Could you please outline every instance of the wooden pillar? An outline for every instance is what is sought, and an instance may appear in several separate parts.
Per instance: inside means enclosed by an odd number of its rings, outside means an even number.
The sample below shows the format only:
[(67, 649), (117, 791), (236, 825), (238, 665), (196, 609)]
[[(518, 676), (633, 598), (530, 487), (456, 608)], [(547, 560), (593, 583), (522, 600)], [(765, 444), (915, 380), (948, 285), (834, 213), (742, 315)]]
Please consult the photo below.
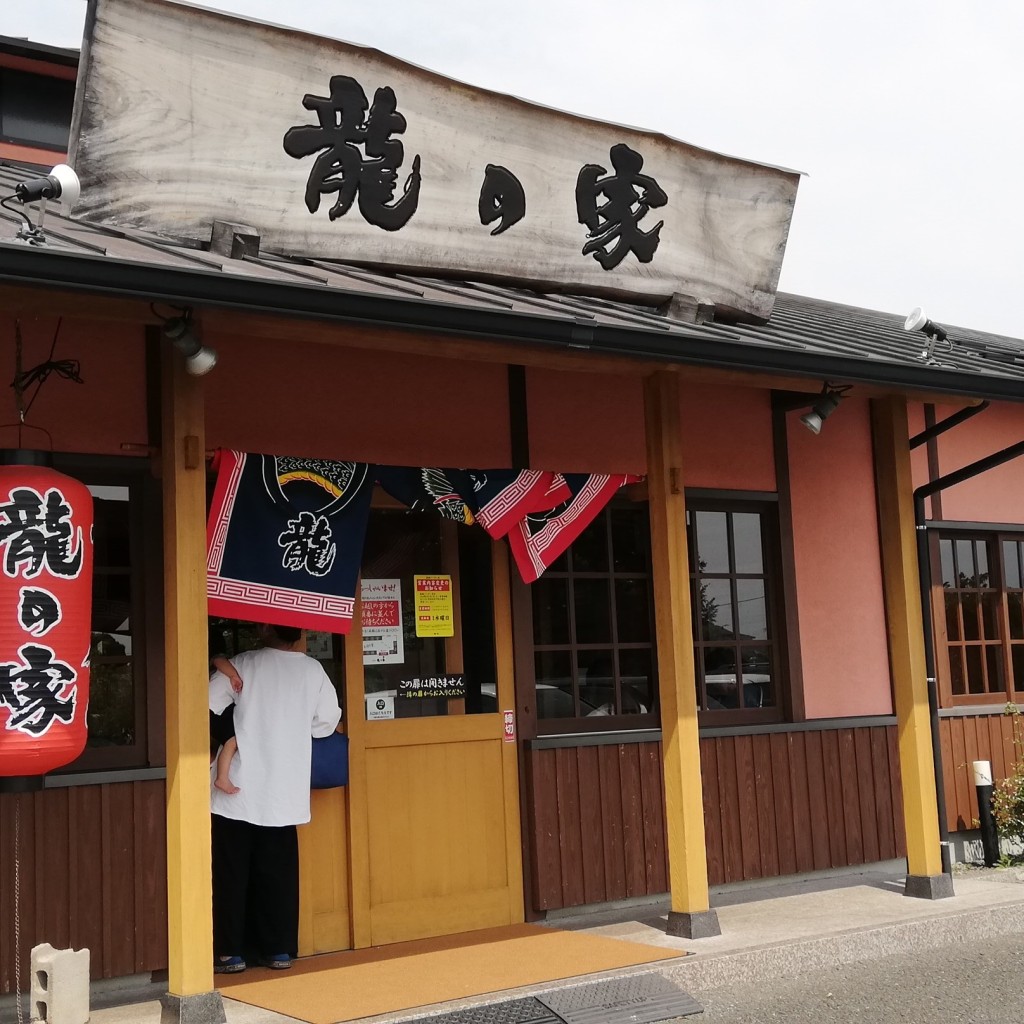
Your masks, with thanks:
[(872, 400), (871, 409), (883, 577), (900, 760), (908, 862), (906, 894), (934, 898), (953, 895), (951, 875), (943, 874), (933, 760), (921, 602), (917, 555), (906, 399), (899, 397)]
[(212, 889), (211, 880), (208, 686), (209, 670), (206, 581), (206, 485), (202, 379), (186, 374), (182, 357), (168, 341), (161, 342), (161, 456), (163, 485), (166, 688), (168, 970), (168, 993), (164, 1000), (163, 1021), (215, 1022), (225, 1020), (220, 994), (213, 990)]
[[(513, 633), (512, 593), (508, 544), (502, 540), (491, 543), (497, 710), (502, 712), (516, 708)], [(525, 908), (518, 744), (503, 737), (501, 755), (503, 776), (509, 909), (509, 921), (514, 924), (523, 922)]]
[(667, 847), (671, 895), (668, 934), (696, 938), (721, 934), (716, 912), (710, 909), (709, 900), (697, 717), (696, 686), (691, 629), (691, 605), (686, 537), (686, 518), (682, 479), (682, 445), (678, 375), (660, 370), (645, 381), (645, 409), (650, 527), (661, 723), (663, 738), (663, 766), (667, 819)]

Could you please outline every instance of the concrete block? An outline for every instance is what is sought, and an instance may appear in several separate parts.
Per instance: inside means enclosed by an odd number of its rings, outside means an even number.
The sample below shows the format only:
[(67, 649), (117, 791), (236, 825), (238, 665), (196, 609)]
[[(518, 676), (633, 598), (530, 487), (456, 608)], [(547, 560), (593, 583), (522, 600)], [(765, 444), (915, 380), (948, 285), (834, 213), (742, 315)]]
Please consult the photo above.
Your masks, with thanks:
[(32, 1020), (53, 1024), (87, 1024), (89, 1017), (89, 950), (56, 949), (46, 942), (34, 947), (31, 952), (31, 980), (30, 991)]

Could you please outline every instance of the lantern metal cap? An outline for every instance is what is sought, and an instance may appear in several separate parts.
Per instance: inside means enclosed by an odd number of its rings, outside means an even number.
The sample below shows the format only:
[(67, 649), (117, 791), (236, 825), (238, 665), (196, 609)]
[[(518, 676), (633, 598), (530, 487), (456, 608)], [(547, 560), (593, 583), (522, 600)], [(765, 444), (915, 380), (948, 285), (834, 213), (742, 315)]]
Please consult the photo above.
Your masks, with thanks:
[(0, 449), (0, 465), (19, 465), (52, 467), (52, 452), (43, 450), (18, 448), (16, 449)]
[(0, 776), (0, 793), (24, 793), (42, 790), (44, 777), (40, 774), (30, 776)]

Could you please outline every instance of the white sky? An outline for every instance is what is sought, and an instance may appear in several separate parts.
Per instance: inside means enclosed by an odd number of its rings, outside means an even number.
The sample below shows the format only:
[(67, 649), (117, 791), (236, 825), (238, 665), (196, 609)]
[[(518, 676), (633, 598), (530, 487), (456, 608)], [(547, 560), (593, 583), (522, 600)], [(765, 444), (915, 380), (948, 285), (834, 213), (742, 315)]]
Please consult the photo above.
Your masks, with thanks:
[[(971, 4), (946, 0), (861, 0), (856, 4), (795, 0), (414, 0), (369, 3), (352, 0), (213, 0), (209, 6), (376, 48), (459, 80), (596, 118), (659, 131), (703, 148), (804, 171), (779, 284), (782, 290), (902, 314), (920, 304), (934, 321), (1024, 337), (1024, 292), (1020, 248), (1024, 241), (1024, 5), (1015, 0)], [(0, 34), (62, 46), (80, 46), (86, 0), (0, 0)]]

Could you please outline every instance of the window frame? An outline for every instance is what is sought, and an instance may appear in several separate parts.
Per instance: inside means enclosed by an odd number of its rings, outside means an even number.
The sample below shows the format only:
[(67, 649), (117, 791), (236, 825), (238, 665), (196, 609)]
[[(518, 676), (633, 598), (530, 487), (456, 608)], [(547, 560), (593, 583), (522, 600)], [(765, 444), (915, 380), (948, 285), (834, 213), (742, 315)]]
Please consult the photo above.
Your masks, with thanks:
[[(513, 599), (516, 637), (516, 680), (518, 700), (524, 714), (520, 731), (523, 737), (642, 731), (659, 728), (660, 718), (653, 580), (649, 544), (647, 550), (647, 563), (645, 571), (615, 571), (611, 543), (611, 513), (616, 509), (647, 510), (647, 501), (632, 500), (628, 495), (616, 495), (601, 511), (606, 530), (606, 549), (610, 557), (607, 570), (575, 572), (569, 560), (572, 547), (542, 575), (546, 579), (564, 578), (567, 584), (570, 637), (566, 643), (550, 644), (535, 644), (533, 630), (533, 589), (516, 577)], [(580, 683), (576, 656), (579, 651), (613, 651), (615, 657), (614, 682), (616, 703), (621, 699), (621, 673), (618, 667), (618, 652), (630, 650), (650, 650), (652, 709), (645, 713), (542, 718), (537, 715), (535, 658), (538, 652), (567, 652), (570, 657), (574, 702), (578, 705), (580, 698)], [(609, 608), (612, 639), (606, 642), (576, 643), (574, 600), (572, 583), (576, 579), (606, 580), (610, 589)], [(649, 642), (619, 642), (615, 600), (616, 580), (646, 578), (648, 585)], [(554, 568), (566, 558), (565, 569)]]
[[(51, 75), (4, 66), (0, 66), (0, 142), (31, 147), (59, 154), (66, 153), (69, 145), (75, 88), (75, 81)], [(51, 94), (46, 97), (49, 114), (63, 114), (66, 108), (68, 117), (65, 137), (60, 141), (43, 140), (38, 137), (40, 132), (36, 131), (26, 135), (9, 131), (9, 120), (13, 113), (25, 120), (32, 127), (43, 124), (64, 126), (64, 117), (43, 122), (36, 118), (31, 120), (20, 110), (12, 111), (9, 104), (3, 102), (2, 97), (13, 95), (21, 91), (18, 86), (24, 87), (30, 79), (31, 86), (39, 86), (44, 92), (49, 90)], [(7, 82), (12, 76), (16, 79), (13, 83)], [(70, 95), (57, 96), (62, 92)]]
[[(715, 578), (738, 579), (758, 577), (764, 579), (768, 636), (768, 640), (755, 645), (770, 647), (770, 666), (775, 702), (772, 706), (760, 708), (705, 708), (707, 694), (700, 648), (724, 645), (701, 640), (698, 634), (698, 614), (695, 606), (691, 610), (691, 638), (693, 646), (695, 683), (697, 688), (698, 723), (700, 727), (725, 727), (781, 723), (788, 719), (790, 706), (787, 641), (785, 635), (784, 590), (779, 498), (775, 492), (753, 492), (687, 489), (685, 499), (688, 517), (698, 512), (755, 513), (761, 516), (762, 574), (714, 573)], [(696, 532), (687, 525), (687, 564), (692, 603), (696, 591), (695, 544)], [(731, 645), (738, 649), (742, 646), (738, 641)]]
[[(1009, 524), (931, 522), (926, 525), (929, 531), (929, 558), (931, 574), (932, 640), (934, 648), (940, 707), (947, 708), (1024, 703), (1024, 687), (1017, 689), (1014, 685), (1012, 647), (1024, 645), (1024, 638), (1014, 639), (1010, 634), (1008, 593), (1003, 555), (1003, 542), (1024, 543), (1024, 528)], [(990, 585), (988, 589), (998, 597), (997, 621), (999, 630), (998, 645), (990, 641), (986, 644), (983, 638), (976, 642), (965, 640), (962, 627), (960, 638), (949, 639), (946, 609), (946, 596), (950, 591), (944, 586), (940, 545), (943, 540), (956, 541), (969, 540), (986, 544)], [(950, 654), (951, 647), (965, 649), (969, 646), (998, 646), (1000, 653), (1000, 668), (1003, 678), (1003, 689), (957, 694), (953, 692), (953, 672)], [(1012, 590), (1018, 593), (1024, 592), (1023, 586)]]
[(160, 573), (146, 570), (160, 562), (162, 546), (162, 512), (158, 486), (151, 473), (149, 459), (141, 458), (53, 453), (53, 468), (87, 485), (125, 487), (129, 490), (129, 577), (132, 632), (132, 670), (134, 725), (134, 742), (123, 746), (89, 747), (74, 761), (52, 773), (66, 775), (82, 772), (147, 768), (164, 764), (163, 720), (162, 615), (162, 595), (157, 584)]

